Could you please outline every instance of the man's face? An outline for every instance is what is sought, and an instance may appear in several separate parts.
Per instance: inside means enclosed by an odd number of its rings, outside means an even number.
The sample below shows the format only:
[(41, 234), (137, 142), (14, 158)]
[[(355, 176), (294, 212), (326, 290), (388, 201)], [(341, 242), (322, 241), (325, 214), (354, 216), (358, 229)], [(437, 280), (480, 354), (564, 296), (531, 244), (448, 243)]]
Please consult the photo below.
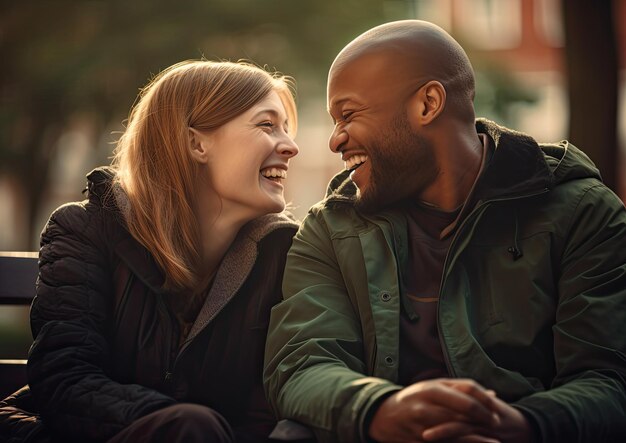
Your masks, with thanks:
[[(419, 194), (429, 185), (433, 182), (437, 174), (432, 147), (423, 137), (413, 131), (408, 122), (405, 113), (395, 116), (385, 130), (378, 136), (371, 138), (368, 144), (370, 171), (368, 181), (360, 185), (355, 181), (360, 192), (357, 202), (357, 208), (366, 213), (371, 213), (406, 198), (419, 198)], [(352, 175), (353, 181), (358, 172), (358, 166)]]
[(352, 170), (351, 178), (359, 189), (357, 206), (361, 211), (370, 213), (407, 198), (417, 198), (435, 179), (438, 173), (431, 144), (411, 126), (407, 118), (407, 100), (413, 91), (414, 83), (408, 80), (402, 69), (397, 69), (397, 63), (390, 63), (391, 57), (380, 54), (368, 54), (339, 67), (331, 68), (328, 86), (328, 103), (329, 111), (335, 122), (335, 128), (329, 140), (330, 149), (334, 152), (341, 153), (346, 169)]

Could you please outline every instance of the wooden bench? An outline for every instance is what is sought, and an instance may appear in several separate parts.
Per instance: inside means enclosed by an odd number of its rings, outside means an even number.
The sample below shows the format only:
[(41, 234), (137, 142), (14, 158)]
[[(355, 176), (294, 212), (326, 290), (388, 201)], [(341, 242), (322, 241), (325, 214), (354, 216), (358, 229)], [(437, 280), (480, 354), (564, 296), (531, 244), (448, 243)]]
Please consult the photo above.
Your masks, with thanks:
[[(0, 251), (0, 305), (29, 305), (35, 295), (35, 284), (38, 272), (38, 252), (4, 252)], [(0, 360), (0, 400), (26, 383), (26, 360), (6, 358)]]

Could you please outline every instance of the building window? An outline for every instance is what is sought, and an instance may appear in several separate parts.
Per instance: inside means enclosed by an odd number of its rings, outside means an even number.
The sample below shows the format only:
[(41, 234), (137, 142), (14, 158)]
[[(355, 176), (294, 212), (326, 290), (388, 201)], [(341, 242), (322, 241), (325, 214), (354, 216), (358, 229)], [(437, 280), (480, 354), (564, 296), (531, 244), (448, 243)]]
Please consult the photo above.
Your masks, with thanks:
[(562, 47), (564, 44), (564, 38), (560, 0), (535, 0), (534, 5), (534, 19), (536, 32), (547, 44), (553, 47)]

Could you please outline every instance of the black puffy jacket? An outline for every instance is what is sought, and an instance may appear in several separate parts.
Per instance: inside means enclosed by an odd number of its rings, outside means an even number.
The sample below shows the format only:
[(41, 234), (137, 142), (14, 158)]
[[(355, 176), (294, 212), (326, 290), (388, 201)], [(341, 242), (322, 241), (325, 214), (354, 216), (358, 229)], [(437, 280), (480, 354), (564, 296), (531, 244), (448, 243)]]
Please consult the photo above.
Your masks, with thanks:
[[(28, 358), (28, 377), (30, 390), (21, 394), (22, 401), (6, 400), (0, 412), (0, 438), (12, 434), (17, 441), (38, 435), (38, 441), (51, 435), (64, 441), (105, 441), (135, 420), (153, 411), (178, 402), (191, 402), (206, 405), (218, 411), (228, 420), (241, 440), (259, 441), (271, 431), (274, 421), (265, 401), (261, 385), (263, 353), (270, 308), (281, 299), (281, 283), (285, 256), (297, 227), (293, 220), (282, 214), (264, 216), (243, 227), (221, 263), (212, 287), (188, 336), (180, 346), (179, 325), (162, 288), (163, 277), (150, 254), (128, 232), (111, 186), (112, 170), (100, 167), (88, 174), (88, 199), (80, 203), (71, 203), (60, 207), (51, 216), (42, 234), (37, 295), (31, 308), (31, 327), (35, 340)], [(27, 412), (18, 410), (15, 405), (30, 408)]]

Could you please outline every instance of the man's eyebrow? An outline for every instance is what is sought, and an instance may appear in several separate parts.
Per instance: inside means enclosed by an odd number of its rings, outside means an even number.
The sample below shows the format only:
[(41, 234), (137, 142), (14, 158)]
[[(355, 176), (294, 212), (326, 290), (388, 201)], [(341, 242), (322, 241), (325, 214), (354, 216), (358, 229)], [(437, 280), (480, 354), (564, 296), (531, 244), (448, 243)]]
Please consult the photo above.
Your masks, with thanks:
[(345, 98), (340, 98), (339, 100), (333, 101), (328, 107), (327, 109), (330, 113), (330, 110), (341, 105), (350, 100), (348, 97), (343, 97)]

